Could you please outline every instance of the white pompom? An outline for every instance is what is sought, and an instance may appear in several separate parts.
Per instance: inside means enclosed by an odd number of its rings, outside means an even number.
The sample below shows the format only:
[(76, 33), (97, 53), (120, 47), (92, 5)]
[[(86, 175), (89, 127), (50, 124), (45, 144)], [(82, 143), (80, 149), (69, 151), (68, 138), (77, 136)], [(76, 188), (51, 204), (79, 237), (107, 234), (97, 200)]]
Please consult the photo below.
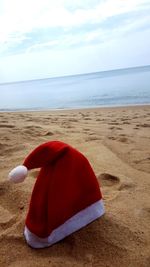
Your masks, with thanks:
[(26, 167), (22, 165), (18, 166), (11, 171), (8, 176), (8, 179), (13, 182), (16, 183), (18, 183), (23, 182), (26, 177), (28, 173), (28, 171)]

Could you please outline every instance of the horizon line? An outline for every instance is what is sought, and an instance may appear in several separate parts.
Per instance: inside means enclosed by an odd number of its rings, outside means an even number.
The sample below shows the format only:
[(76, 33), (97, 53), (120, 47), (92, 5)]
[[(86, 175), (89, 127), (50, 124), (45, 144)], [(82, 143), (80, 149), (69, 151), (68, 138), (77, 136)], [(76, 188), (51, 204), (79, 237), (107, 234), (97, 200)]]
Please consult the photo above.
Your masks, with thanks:
[(145, 68), (150, 67), (150, 63), (149, 65), (145, 65), (130, 67), (120, 68), (114, 69), (110, 69), (106, 70), (98, 71), (83, 73), (72, 74), (68, 75), (58, 76), (49, 77), (33, 79), (25, 80), (18, 80), (10, 82), (4, 82), (0, 83), (0, 86), (3, 85), (18, 83), (23, 83), (30, 82), (39, 81), (43, 80), (54, 79), (58, 78), (59, 79), (67, 77), (82, 76), (91, 74), (102, 73), (110, 72), (115, 71), (113, 72), (118, 71), (119, 71), (131, 69)]

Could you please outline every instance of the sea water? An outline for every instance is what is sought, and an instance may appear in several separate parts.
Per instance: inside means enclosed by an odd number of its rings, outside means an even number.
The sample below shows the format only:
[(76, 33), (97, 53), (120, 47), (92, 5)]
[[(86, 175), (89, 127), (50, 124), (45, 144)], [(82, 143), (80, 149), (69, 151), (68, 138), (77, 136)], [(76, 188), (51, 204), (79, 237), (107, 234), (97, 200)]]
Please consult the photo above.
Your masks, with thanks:
[(0, 111), (32, 110), (55, 109), (69, 109), (76, 108), (99, 107), (105, 107), (131, 105), (150, 104), (150, 66), (141, 66), (143, 67), (128, 68), (124, 69), (107, 71), (85, 74), (37, 80), (0, 84)]

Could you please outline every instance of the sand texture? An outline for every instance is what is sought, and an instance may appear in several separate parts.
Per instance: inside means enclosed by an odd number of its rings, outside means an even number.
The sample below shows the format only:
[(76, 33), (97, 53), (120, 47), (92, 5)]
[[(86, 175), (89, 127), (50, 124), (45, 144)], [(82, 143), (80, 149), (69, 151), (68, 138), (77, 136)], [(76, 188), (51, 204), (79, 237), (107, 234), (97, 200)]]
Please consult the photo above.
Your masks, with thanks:
[[(136, 106), (133, 107), (93, 109), (62, 111), (24, 112), (0, 113), (0, 229), (0, 267), (30, 267), (44, 267), (48, 266), (53, 267), (120, 267), (150, 267), (150, 106)], [(31, 171), (24, 183), (15, 185), (7, 181), (8, 172), (17, 165), (21, 164), (30, 151), (40, 144), (50, 140), (60, 140), (70, 144), (82, 152), (89, 160), (97, 176), (102, 188), (106, 212), (102, 218), (95, 221), (89, 225), (49, 248), (36, 250), (28, 247), (24, 239), (23, 234), (24, 223), (32, 190), (38, 170)]]

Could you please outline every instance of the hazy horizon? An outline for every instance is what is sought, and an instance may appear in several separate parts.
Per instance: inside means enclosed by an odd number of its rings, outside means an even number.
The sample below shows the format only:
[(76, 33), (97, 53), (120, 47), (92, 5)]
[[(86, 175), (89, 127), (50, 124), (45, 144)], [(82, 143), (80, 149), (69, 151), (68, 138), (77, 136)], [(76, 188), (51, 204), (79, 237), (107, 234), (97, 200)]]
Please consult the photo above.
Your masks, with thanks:
[(149, 88), (150, 84), (150, 66), (145, 67), (131, 68), (122, 69), (78, 75), (60, 77), (54, 78), (33, 80), (21, 82), (2, 84), (0, 86), (0, 111), (31, 110), (61, 109), (72, 108), (79, 108), (105, 106), (116, 106), (144, 104), (150, 104), (150, 92)]
[(133, 69), (150, 68), (150, 65), (144, 65), (140, 66), (136, 66), (123, 68), (114, 69), (110, 69), (101, 71), (91, 72), (83, 73), (79, 73), (68, 75), (59, 76), (47, 77), (39, 78), (35, 79), (23, 80), (18, 80), (10, 82), (4, 82), (0, 83), (0, 85), (6, 84), (19, 83), (29, 82), (41, 80), (53, 79), (58, 78), (58, 79), (61, 78), (69, 77), (80, 76), (88, 75), (93, 74), (107, 72), (105, 73), (109, 72), (122, 71), (130, 69)]

